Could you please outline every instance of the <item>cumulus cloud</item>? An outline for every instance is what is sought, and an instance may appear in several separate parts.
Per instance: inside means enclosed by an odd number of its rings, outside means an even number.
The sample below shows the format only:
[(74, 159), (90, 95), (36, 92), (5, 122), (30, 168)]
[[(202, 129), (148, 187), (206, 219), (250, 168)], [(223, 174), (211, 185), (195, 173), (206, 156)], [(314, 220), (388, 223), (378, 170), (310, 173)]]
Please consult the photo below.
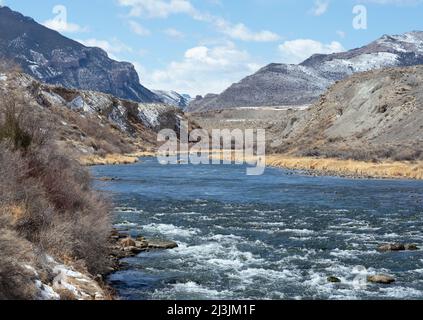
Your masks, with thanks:
[(270, 31), (265, 30), (257, 32), (252, 31), (245, 25), (243, 23), (233, 24), (223, 19), (219, 18), (214, 18), (216, 19), (211, 19), (219, 31), (225, 34), (231, 38), (240, 40), (244, 41), (265, 42), (270, 42), (279, 40), (279, 35)]
[(55, 15), (54, 18), (46, 20), (42, 24), (48, 28), (55, 30), (59, 32), (68, 33), (80, 33), (88, 31), (88, 27), (83, 27), (75, 23), (69, 22), (67, 16), (67, 8), (62, 5), (57, 5), (53, 7), (52, 13)]
[(169, 15), (176, 14), (185, 13), (192, 14), (195, 10), (190, 1), (186, 0), (172, 0), (168, 1), (162, 0), (118, 0), (119, 4), (130, 8), (130, 16), (145, 16), (155, 18), (155, 17), (164, 18), (168, 17)]
[(252, 60), (248, 52), (238, 49), (233, 43), (229, 42), (223, 45), (211, 46), (202, 45), (188, 49), (184, 54), (183, 59), (169, 63), (165, 68), (144, 73), (143, 83), (148, 87), (169, 90), (175, 90), (193, 95), (201, 94), (203, 95), (212, 92), (219, 93), (225, 89), (234, 82), (238, 81), (242, 78), (258, 70), (260, 66)]
[(332, 53), (346, 51), (340, 42), (334, 41), (328, 44), (321, 43), (321, 42), (309, 39), (296, 39), (298, 40), (286, 41), (279, 46), (279, 50), (282, 56), (283, 62), (296, 64), (301, 62), (308, 58), (314, 54), (328, 54)]
[(176, 14), (185, 14), (191, 17), (192, 19), (213, 25), (217, 31), (222, 33), (228, 36), (232, 39), (244, 41), (249, 41), (264, 42), (277, 41), (280, 37), (275, 33), (267, 30), (255, 31), (250, 30), (244, 23), (232, 23), (220, 17), (201, 12), (194, 7), (189, 0), (118, 0), (118, 3), (122, 6), (130, 8), (130, 16), (136, 17), (159, 18), (166, 18), (171, 15)]
[(110, 40), (103, 40), (92, 38), (88, 39), (82, 40), (76, 40), (79, 42), (88, 47), (97, 47), (103, 49), (108, 54), (110, 58), (116, 60), (121, 60), (118, 58), (119, 54), (128, 53), (134, 52), (133, 51), (133, 49), (116, 38), (114, 38)]
[(62, 33), (80, 33), (89, 31), (88, 27), (83, 27), (75, 23), (74, 23), (63, 21), (56, 19), (51, 19), (43, 22), (43, 25), (46, 27)]

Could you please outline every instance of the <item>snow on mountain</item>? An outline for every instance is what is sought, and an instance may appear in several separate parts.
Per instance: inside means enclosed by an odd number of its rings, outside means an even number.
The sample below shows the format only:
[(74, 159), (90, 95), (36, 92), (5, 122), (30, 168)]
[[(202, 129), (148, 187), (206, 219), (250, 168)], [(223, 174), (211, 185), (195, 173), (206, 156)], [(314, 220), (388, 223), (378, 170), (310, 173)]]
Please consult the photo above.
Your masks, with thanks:
[(337, 81), (344, 79), (356, 73), (390, 67), (403, 67), (423, 64), (423, 31), (414, 31), (399, 35), (384, 35), (379, 39), (363, 47), (344, 52), (326, 55), (322, 54), (313, 55), (299, 65), (271, 64), (263, 68), (256, 73), (234, 84), (219, 95), (208, 95), (203, 98), (198, 96), (187, 109), (190, 112), (196, 112), (217, 109), (226, 109), (244, 107), (274, 106), (289, 105), (293, 106), (309, 104), (315, 102), (319, 96), (325, 92), (327, 88)]
[(134, 67), (131, 63), (116, 61), (108, 57), (107, 53), (99, 48), (87, 47), (37, 23), (32, 19), (12, 10), (7, 7), (0, 7), (0, 56), (15, 62), (28, 74), (45, 83), (71, 88), (96, 91), (114, 95), (119, 98), (145, 103), (157, 103), (161, 100), (152, 92), (140, 84), (140, 79)]
[(156, 91), (152, 91), (158, 96), (159, 96), (163, 103), (165, 103), (169, 105), (178, 107), (182, 109), (185, 109), (189, 104), (192, 100), (192, 98), (187, 94), (180, 94), (174, 91), (154, 90)]

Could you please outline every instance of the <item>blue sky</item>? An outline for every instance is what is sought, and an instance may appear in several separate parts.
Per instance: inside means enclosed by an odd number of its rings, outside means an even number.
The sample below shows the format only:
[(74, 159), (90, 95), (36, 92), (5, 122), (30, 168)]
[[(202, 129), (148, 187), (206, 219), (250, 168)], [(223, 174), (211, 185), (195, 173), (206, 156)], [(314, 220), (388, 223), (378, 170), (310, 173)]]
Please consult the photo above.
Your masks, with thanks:
[[(31, 17), (37, 21), (57, 30), (69, 37), (90, 46), (101, 46), (114, 59), (132, 62), (140, 74), (141, 83), (152, 89), (174, 90), (193, 95), (211, 92), (218, 93), (230, 85), (271, 62), (297, 63), (314, 53), (328, 53), (362, 46), (385, 34), (396, 34), (414, 30), (423, 30), (423, 0), (190, 0), (47, 0), (39, 1), (17, 0), (0, 0), (0, 3)], [(364, 5), (367, 12), (367, 29), (357, 29), (353, 27), (353, 19), (358, 15), (352, 13), (355, 5)]]

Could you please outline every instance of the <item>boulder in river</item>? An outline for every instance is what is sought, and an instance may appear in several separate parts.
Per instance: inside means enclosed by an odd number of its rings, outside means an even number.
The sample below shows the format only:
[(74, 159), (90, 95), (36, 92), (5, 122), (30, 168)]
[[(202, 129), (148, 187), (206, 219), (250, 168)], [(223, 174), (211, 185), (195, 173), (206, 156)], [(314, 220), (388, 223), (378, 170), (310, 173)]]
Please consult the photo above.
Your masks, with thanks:
[(179, 247), (177, 246), (179, 245), (175, 242), (171, 241), (153, 240), (149, 240), (148, 243), (148, 247), (152, 249), (171, 249)]
[(123, 239), (120, 241), (121, 246), (125, 248), (131, 247), (135, 247), (136, 246), (136, 242), (130, 237)]
[(405, 246), (405, 250), (412, 251), (414, 251), (419, 250), (418, 246), (414, 244), (406, 244)]
[(395, 278), (392, 277), (392, 276), (380, 274), (381, 275), (376, 275), (368, 276), (367, 279), (368, 282), (380, 284), (390, 284), (394, 282), (395, 282)]
[(331, 276), (327, 278), (327, 281), (331, 283), (340, 283), (341, 281), (340, 279), (334, 276)]
[(393, 244), (385, 244), (381, 245), (378, 247), (378, 251), (382, 252), (397, 251), (415, 250), (419, 250), (418, 249), (417, 245), (413, 244), (391, 243)]

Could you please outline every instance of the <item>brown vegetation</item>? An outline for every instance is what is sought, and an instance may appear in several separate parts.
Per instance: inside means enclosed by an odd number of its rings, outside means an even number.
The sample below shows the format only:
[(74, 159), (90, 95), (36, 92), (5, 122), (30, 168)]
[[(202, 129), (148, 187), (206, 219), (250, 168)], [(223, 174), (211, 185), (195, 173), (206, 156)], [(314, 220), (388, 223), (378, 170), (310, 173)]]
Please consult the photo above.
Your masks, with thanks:
[(0, 92), (0, 265), (0, 299), (31, 299), (35, 297), (35, 285), (31, 279), (34, 275), (27, 266), (34, 266), (34, 256), (50, 255), (59, 261), (69, 260), (80, 268), (88, 271), (93, 274), (98, 274), (106, 271), (108, 264), (108, 238), (111, 228), (109, 217), (109, 207), (102, 197), (91, 189), (89, 174), (75, 161), (63, 155), (49, 138), (49, 124), (45, 117), (41, 119), (24, 98), (22, 92), (9, 90), (7, 94)]

